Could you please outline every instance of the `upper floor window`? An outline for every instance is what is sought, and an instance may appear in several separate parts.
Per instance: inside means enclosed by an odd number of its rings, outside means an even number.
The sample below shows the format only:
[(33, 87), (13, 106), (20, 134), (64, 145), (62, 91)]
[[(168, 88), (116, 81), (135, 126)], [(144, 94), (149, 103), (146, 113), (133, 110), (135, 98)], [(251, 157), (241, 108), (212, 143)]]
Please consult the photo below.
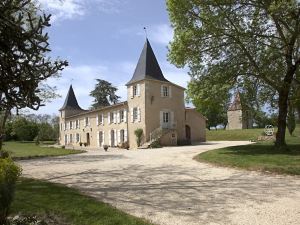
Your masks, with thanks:
[(89, 126), (89, 118), (87, 117), (85, 117), (85, 126)]
[(138, 119), (138, 108), (136, 107), (134, 108), (133, 109), (133, 113), (132, 118), (133, 116), (133, 122), (137, 121)]
[(76, 120), (75, 124), (76, 122), (76, 129), (79, 129), (79, 120)]
[(110, 123), (114, 123), (115, 121), (115, 116), (114, 118), (115, 113), (113, 112), (111, 112), (110, 115)]
[(170, 121), (170, 113), (168, 112), (163, 112), (163, 123), (169, 123)]
[(120, 110), (120, 122), (124, 122), (124, 110)]
[(137, 96), (137, 85), (134, 85), (133, 88), (133, 96)]
[(130, 91), (132, 91), (131, 96), (132, 98), (136, 96), (140, 96), (140, 84), (137, 84), (132, 86), (132, 90)]
[(73, 129), (73, 122), (71, 120), (69, 123), (70, 129)]
[(104, 114), (99, 114), (98, 117), (97, 121), (97, 125), (103, 125), (104, 124), (103, 115)]
[(169, 95), (169, 90), (168, 86), (163, 86), (163, 97), (168, 97)]
[(161, 97), (172, 97), (171, 88), (171, 86), (163, 85), (161, 85)]

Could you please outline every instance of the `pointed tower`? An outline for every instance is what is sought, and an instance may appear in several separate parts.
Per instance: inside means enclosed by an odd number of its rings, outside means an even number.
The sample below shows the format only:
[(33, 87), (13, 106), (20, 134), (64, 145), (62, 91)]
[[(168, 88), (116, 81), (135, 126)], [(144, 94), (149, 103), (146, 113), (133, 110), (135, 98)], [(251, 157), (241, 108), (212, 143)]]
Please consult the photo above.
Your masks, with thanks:
[(143, 48), (133, 75), (130, 81), (126, 84), (127, 86), (136, 82), (141, 81), (147, 79), (162, 81), (168, 82), (168, 81), (164, 76), (159, 65), (148, 39), (147, 38)]
[(71, 84), (68, 92), (63, 106), (59, 109), (60, 113), (59, 118), (60, 127), (60, 131), (59, 140), (61, 145), (66, 144), (61, 140), (64, 140), (64, 130), (66, 129), (66, 125), (65, 118), (71, 116), (84, 112), (85, 110), (82, 109), (78, 104), (72, 85)]
[(228, 120), (227, 128), (228, 130), (239, 129), (248, 129), (253, 127), (253, 121), (250, 112), (247, 107), (246, 104), (242, 104), (240, 93), (237, 91), (235, 95), (234, 99), (232, 103), (229, 107), (227, 112)]
[[(160, 128), (173, 129), (174, 127), (176, 115), (179, 118), (184, 118), (184, 88), (183, 88), (168, 81), (164, 76), (148, 39), (146, 39), (136, 67), (132, 77), (128, 83), (126, 83), (128, 96), (129, 122), (128, 126), (129, 130), (128, 136), (130, 140), (130, 145), (134, 147), (133, 143), (136, 143), (136, 139), (134, 131), (139, 128), (143, 129), (143, 138), (142, 142), (149, 142), (151, 133), (156, 129)], [(173, 137), (172, 141), (177, 143), (177, 132)], [(184, 129), (181, 123), (180, 133)]]

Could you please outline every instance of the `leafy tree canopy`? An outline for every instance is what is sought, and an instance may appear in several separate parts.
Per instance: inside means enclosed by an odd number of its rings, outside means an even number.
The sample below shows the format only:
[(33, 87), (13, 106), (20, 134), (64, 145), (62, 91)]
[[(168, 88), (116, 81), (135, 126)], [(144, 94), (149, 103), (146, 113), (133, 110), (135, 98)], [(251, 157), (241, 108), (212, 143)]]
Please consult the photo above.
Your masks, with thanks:
[[(34, 1), (30, 0), (4, 0), (0, 2), (0, 78), (1, 82), (0, 89), (0, 110), (1, 114), (0, 132), (0, 136), (2, 135), (7, 117), (13, 108), (21, 109), (27, 107), (36, 110), (42, 105), (45, 98), (50, 98), (55, 97), (54, 88), (43, 82), (51, 77), (56, 77), (60, 75), (57, 73), (69, 64), (65, 61), (61, 60), (53, 60), (47, 55), (50, 51), (48, 40), (48, 35), (44, 30), (49, 27), (50, 15), (46, 15), (37, 8)], [(0, 139), (0, 150), (3, 144)]]
[(286, 121), (288, 108), (288, 100), (291, 94), (292, 82), (300, 82), (295, 74), (299, 71), (300, 57), (299, 51), (300, 37), (300, 11), (299, 2), (295, 0), (240, 0), (228, 1), (190, 0), (186, 1), (178, 0), (167, 0), (167, 6), (172, 26), (174, 27), (174, 39), (170, 44), (169, 58), (171, 62), (180, 67), (188, 65), (192, 77), (197, 80), (205, 80), (212, 84), (222, 84), (235, 85), (247, 78), (249, 81), (257, 79), (263, 90), (274, 92), (278, 109), (278, 130), (276, 138), (276, 146), (281, 147), (285, 146)]
[(112, 85), (110, 82), (104, 80), (98, 79), (96, 79), (97, 83), (94, 90), (90, 92), (90, 96), (94, 97), (95, 98), (92, 105), (92, 108), (96, 108), (108, 106), (111, 104), (116, 104), (118, 101), (120, 97), (116, 95), (117, 88), (113, 86)]

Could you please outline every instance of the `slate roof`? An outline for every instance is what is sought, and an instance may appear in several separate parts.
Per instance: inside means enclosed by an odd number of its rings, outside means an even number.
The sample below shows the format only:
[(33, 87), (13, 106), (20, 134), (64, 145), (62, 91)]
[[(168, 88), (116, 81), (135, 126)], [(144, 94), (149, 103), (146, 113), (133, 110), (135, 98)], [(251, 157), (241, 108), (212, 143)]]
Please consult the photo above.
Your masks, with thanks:
[(74, 93), (74, 91), (72, 87), (72, 85), (70, 85), (70, 87), (64, 103), (64, 104), (60, 110), (60, 111), (63, 110), (69, 109), (78, 110), (83, 110), (78, 104), (76, 97)]
[(230, 106), (229, 107), (228, 111), (230, 111), (241, 110), (242, 108), (241, 100), (240, 97), (240, 93), (238, 92), (236, 92), (234, 100)]
[(164, 81), (169, 82), (164, 76), (159, 65), (148, 39), (147, 38), (143, 48), (133, 75), (131, 79), (126, 85), (128, 85), (141, 80), (148, 79)]

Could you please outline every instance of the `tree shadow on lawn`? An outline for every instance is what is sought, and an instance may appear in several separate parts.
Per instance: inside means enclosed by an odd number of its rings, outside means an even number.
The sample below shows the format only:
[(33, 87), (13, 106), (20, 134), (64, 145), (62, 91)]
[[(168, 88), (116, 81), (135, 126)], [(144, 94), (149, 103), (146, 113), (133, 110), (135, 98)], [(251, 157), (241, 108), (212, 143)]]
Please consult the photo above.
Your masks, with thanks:
[(249, 145), (237, 146), (227, 147), (227, 148), (216, 150), (219, 151), (218, 154), (223, 154), (228, 155), (226, 154), (233, 155), (279, 155), (277, 154), (283, 155), (300, 156), (300, 144), (289, 144), (288, 146), (289, 150), (279, 150), (275, 148), (273, 144), (264, 144), (261, 143), (257, 144)]
[(48, 181), (62, 183), (79, 189), (83, 192), (98, 199), (110, 203), (127, 212), (138, 216), (142, 216), (155, 221), (162, 216), (161, 215), (169, 217), (175, 223), (181, 220), (186, 224), (207, 224), (212, 222), (216, 223), (225, 224), (230, 223), (229, 215), (233, 213), (241, 204), (245, 204), (251, 202), (252, 205), (273, 202), (282, 197), (290, 196), (299, 190), (299, 180), (291, 179), (287, 177), (276, 177), (260, 175), (254, 176), (246, 172), (234, 172), (228, 176), (225, 175), (213, 178), (212, 174), (216, 173), (220, 173), (221, 168), (203, 168), (197, 172), (185, 167), (168, 165), (155, 167), (149, 167), (142, 165), (130, 165), (122, 168), (110, 169), (106, 170), (103, 168), (100, 170), (95, 169), (73, 174), (57, 174), (48, 179)]

